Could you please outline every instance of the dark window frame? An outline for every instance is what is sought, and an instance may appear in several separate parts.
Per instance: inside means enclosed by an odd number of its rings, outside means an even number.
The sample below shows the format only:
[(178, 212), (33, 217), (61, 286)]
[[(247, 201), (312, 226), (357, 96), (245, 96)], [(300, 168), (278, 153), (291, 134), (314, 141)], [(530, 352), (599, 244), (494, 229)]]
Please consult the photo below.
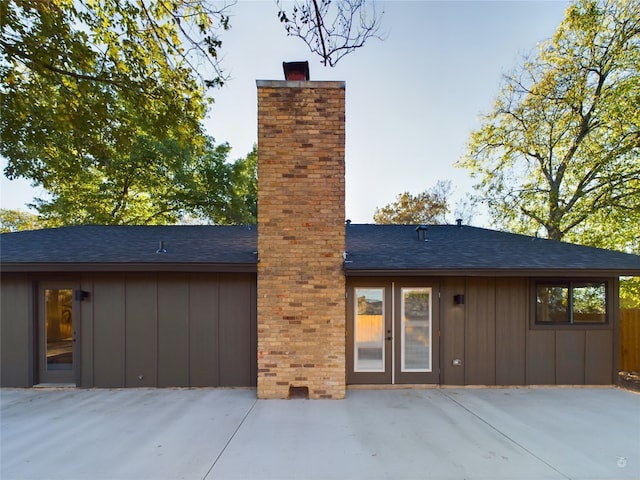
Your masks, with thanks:
[[(531, 319), (530, 326), (534, 329), (605, 329), (605, 330), (613, 328), (613, 297), (612, 295), (614, 286), (610, 279), (598, 277), (574, 278), (535, 278), (531, 283)], [(573, 321), (573, 293), (574, 285), (586, 283), (593, 284), (600, 284), (604, 285), (605, 291), (605, 318), (604, 322), (577, 322)], [(541, 286), (568, 287), (568, 308), (569, 321), (543, 321), (539, 320), (537, 307), (538, 289)]]

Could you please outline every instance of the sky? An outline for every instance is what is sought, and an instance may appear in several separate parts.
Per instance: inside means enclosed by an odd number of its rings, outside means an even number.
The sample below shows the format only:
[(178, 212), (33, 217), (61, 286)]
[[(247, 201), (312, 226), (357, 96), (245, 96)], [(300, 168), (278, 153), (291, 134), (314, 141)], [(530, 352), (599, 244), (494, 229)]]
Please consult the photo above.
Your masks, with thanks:
[[(231, 159), (245, 157), (257, 139), (257, 80), (283, 79), (282, 61), (309, 61), (311, 80), (337, 80), (346, 82), (346, 217), (355, 223), (372, 223), (375, 209), (391, 203), (399, 193), (407, 191), (414, 195), (434, 186), (438, 180), (451, 180), (454, 202), (472, 192), (474, 181), (466, 170), (453, 166), (463, 155), (471, 132), (480, 126), (481, 113), (490, 111), (501, 84), (502, 75), (521, 66), (523, 56), (534, 52), (539, 43), (551, 37), (563, 19), (569, 1), (454, 1), (376, 1), (376, 10), (382, 13), (381, 24), (384, 40), (370, 39), (363, 47), (344, 57), (334, 68), (322, 66), (318, 57), (299, 39), (287, 36), (277, 17), (278, 8), (273, 0), (240, 0), (229, 8), (231, 30), (222, 33), (222, 67), (230, 77), (224, 86), (211, 92), (215, 101), (204, 124), (206, 130), (218, 143), (227, 142), (232, 146)], [(2, 174), (0, 199), (2, 208), (24, 209), (34, 196), (44, 194), (24, 181), (10, 181)], [(471, 224), (488, 227), (488, 219), (481, 208)]]

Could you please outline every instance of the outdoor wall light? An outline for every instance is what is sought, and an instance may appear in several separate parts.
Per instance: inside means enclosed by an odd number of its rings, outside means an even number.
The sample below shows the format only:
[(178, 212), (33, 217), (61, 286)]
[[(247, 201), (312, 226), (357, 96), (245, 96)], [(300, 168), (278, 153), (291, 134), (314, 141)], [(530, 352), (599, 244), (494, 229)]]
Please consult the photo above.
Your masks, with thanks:
[(89, 292), (81, 290), (75, 290), (74, 293), (74, 297), (75, 301), (80, 301), (80, 302), (88, 298), (89, 296)]
[(465, 302), (465, 296), (462, 294), (457, 294), (453, 296), (454, 302), (454, 304), (457, 305), (463, 305)]

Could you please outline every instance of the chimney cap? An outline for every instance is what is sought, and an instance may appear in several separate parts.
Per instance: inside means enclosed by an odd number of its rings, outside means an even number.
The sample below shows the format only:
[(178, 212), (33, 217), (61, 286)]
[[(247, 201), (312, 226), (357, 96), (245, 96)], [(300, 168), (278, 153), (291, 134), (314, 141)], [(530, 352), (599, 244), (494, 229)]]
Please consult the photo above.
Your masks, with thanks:
[(283, 69), (285, 77), (285, 80), (292, 81), (310, 81), (309, 66), (308, 61), (298, 61), (296, 62), (283, 62)]

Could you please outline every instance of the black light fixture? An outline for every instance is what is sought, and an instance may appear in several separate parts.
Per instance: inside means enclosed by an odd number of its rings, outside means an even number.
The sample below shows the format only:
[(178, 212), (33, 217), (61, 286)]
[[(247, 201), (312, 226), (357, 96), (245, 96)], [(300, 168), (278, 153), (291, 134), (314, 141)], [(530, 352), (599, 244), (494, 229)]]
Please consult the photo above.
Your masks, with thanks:
[(457, 305), (463, 305), (465, 302), (465, 296), (462, 294), (457, 294), (453, 296), (454, 302), (454, 304)]
[(74, 300), (80, 302), (88, 298), (89, 296), (89, 292), (81, 290), (75, 290), (74, 293)]

